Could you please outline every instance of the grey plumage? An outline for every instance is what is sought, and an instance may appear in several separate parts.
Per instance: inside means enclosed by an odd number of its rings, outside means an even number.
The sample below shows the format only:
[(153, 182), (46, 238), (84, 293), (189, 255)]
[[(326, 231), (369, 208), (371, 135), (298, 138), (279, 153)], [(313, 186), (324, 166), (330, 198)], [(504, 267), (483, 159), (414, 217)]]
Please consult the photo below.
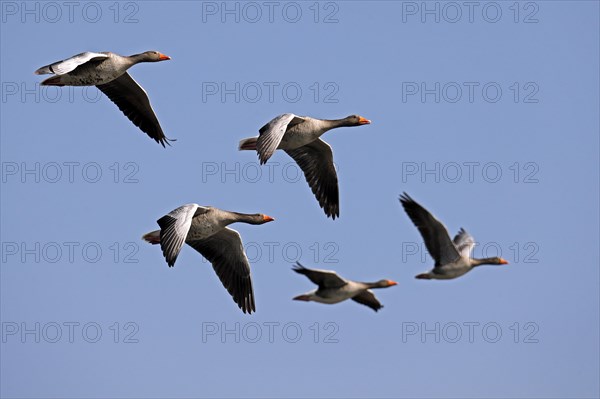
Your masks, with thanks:
[(170, 268), (174, 265), (184, 243), (188, 244), (208, 260), (212, 265), (221, 282), (244, 313), (251, 313), (256, 310), (249, 262), (244, 250), (241, 237), (238, 232), (225, 226), (232, 223), (239, 222), (254, 224), (263, 224), (274, 219), (262, 214), (244, 214), (222, 210), (217, 208), (200, 206), (196, 204), (187, 204), (172, 211), (157, 221), (161, 231), (154, 231), (144, 235), (143, 239), (152, 244), (160, 244), (165, 259)]
[(149, 51), (144, 53), (128, 56), (123, 56), (109, 52), (96, 53), (92, 52), (85, 52), (64, 60), (47, 65), (36, 70), (35, 74), (53, 74), (55, 75), (42, 81), (41, 85), (66, 86), (97, 86), (125, 115), (136, 126), (146, 134), (164, 147), (172, 140), (166, 137), (154, 112), (146, 92), (127, 72), (130, 67), (141, 62), (156, 62), (170, 59), (171, 58), (155, 51)]

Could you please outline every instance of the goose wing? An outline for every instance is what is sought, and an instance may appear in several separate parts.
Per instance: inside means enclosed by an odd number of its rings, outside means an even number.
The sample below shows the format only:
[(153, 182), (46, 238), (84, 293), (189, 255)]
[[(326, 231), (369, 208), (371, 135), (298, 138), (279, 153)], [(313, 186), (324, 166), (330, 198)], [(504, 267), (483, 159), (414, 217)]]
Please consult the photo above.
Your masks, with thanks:
[(81, 65), (93, 60), (101, 60), (109, 57), (107, 54), (90, 52), (85, 52), (67, 59), (50, 64), (40, 68), (34, 72), (37, 74), (50, 74), (63, 75), (72, 71)]
[(362, 304), (371, 308), (376, 312), (384, 306), (378, 301), (378, 300), (374, 294), (371, 290), (365, 290), (360, 293), (352, 298), (355, 302)]
[(210, 209), (194, 204), (187, 204), (176, 209), (156, 221), (160, 227), (160, 245), (164, 256), (170, 268), (173, 267), (176, 260), (186, 239), (191, 226), (192, 218), (208, 211)]
[(316, 284), (321, 288), (339, 288), (347, 284), (347, 281), (339, 276), (336, 272), (327, 270), (314, 269), (310, 269), (305, 267), (298, 262), (292, 270), (309, 278), (309, 280)]
[(257, 140), (256, 147), (261, 164), (264, 164), (273, 154), (279, 145), (287, 129), (304, 121), (305, 119), (289, 113), (278, 116), (270, 121), (259, 130), (259, 136)]
[(238, 232), (229, 228), (224, 228), (217, 233), (207, 238), (188, 242), (188, 244), (210, 261), (215, 271), (221, 282), (232, 297), (234, 301), (244, 313), (252, 313), (255, 309), (255, 303), (249, 262), (243, 248), (242, 240)]
[(453, 262), (459, 258), (460, 254), (451, 239), (444, 225), (423, 207), (411, 198), (408, 194), (404, 193), (400, 198), (401, 204), (413, 223), (418, 229), (424, 241), (428, 251), (435, 261), (435, 267), (442, 266)]
[(97, 85), (97, 88), (103, 92), (125, 115), (132, 123), (158, 143), (165, 147), (165, 144), (169, 144), (169, 140), (165, 135), (151, 105), (147, 93), (127, 72), (119, 77), (105, 84)]
[(327, 143), (320, 139), (317, 139), (308, 144), (292, 150), (285, 150), (296, 162), (302, 170), (309, 185), (313, 193), (327, 216), (333, 219), (339, 216), (339, 193), (337, 173), (334, 166), (332, 149)]
[(462, 257), (470, 257), (472, 251), (475, 245), (475, 241), (473, 237), (467, 232), (462, 228), (461, 228), (456, 236), (454, 237), (453, 242), (458, 251)]

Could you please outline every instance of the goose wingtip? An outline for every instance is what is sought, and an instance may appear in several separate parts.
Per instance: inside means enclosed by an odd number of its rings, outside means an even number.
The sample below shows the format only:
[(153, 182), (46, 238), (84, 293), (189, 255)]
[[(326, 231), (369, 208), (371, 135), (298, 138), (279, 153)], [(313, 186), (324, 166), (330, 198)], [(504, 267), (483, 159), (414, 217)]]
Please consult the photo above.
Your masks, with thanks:
[(299, 261), (295, 261), (297, 262), (293, 265), (292, 266), (292, 270), (298, 273), (302, 273), (303, 270), (306, 270), (306, 267), (302, 265)]

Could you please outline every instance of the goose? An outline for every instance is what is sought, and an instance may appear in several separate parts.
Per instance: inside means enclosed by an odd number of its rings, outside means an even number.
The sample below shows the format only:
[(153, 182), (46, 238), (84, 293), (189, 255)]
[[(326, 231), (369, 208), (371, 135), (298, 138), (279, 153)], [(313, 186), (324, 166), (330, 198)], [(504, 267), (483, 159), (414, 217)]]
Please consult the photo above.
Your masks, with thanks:
[(249, 263), (243, 247), (240, 235), (237, 231), (226, 227), (230, 224), (239, 222), (258, 225), (273, 221), (272, 217), (262, 214), (246, 214), (227, 211), (212, 207), (195, 204), (186, 204), (172, 211), (156, 221), (161, 228), (146, 234), (141, 238), (151, 244), (160, 244), (164, 256), (169, 267), (173, 267), (184, 242), (196, 250), (210, 262), (223, 285), (232, 297), (234, 301), (244, 313), (251, 313), (256, 310)]
[(426, 248), (435, 261), (434, 268), (428, 272), (417, 275), (416, 279), (435, 279), (444, 280), (457, 278), (467, 273), (475, 267), (482, 265), (506, 265), (507, 261), (499, 257), (493, 257), (480, 259), (472, 258), (471, 254), (475, 244), (474, 238), (462, 228), (452, 241), (444, 225), (423, 207), (411, 198), (406, 192), (400, 196), (400, 201), (405, 211), (419, 231), (424, 241)]
[(291, 269), (298, 273), (305, 275), (309, 280), (318, 285), (317, 289), (301, 295), (294, 297), (293, 300), (306, 301), (313, 301), (326, 304), (334, 304), (349, 299), (361, 304), (368, 306), (376, 312), (383, 307), (371, 290), (375, 288), (385, 288), (399, 284), (396, 282), (384, 279), (373, 283), (352, 281), (340, 277), (336, 272), (327, 270), (309, 269), (298, 263)]
[(163, 146), (173, 140), (166, 137), (152, 108), (146, 92), (127, 72), (130, 67), (141, 62), (154, 62), (170, 60), (170, 57), (155, 51), (149, 51), (129, 56), (123, 56), (110, 52), (85, 52), (64, 60), (53, 63), (40, 68), (35, 71), (36, 75), (49, 74), (56, 75), (42, 81), (40, 85), (55, 86), (95, 86), (109, 98), (125, 115), (136, 126), (150, 137)]
[(326, 142), (320, 139), (323, 134), (332, 129), (342, 127), (361, 126), (372, 122), (358, 115), (352, 115), (342, 119), (334, 120), (327, 120), (319, 119), (287, 113), (277, 116), (259, 130), (259, 136), (244, 139), (239, 142), (239, 150), (256, 150), (261, 164), (265, 164), (277, 149), (283, 149), (301, 168), (312, 191), (327, 216), (333, 219), (339, 216), (339, 196), (337, 174), (334, 166), (332, 149)]

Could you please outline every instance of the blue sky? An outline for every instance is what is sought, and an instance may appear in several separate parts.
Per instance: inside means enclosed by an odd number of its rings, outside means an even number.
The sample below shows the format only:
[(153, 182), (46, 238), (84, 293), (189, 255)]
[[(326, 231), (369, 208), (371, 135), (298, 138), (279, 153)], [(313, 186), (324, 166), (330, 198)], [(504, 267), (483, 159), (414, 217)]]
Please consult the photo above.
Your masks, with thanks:
[[(80, 397), (599, 397), (599, 385), (599, 6), (593, 1), (482, 2), (474, 3), (359, 1), (257, 3), (219, 2), (1, 2), (1, 100), (2, 222), (0, 395), (13, 398)], [(169, 270), (158, 248), (140, 241), (141, 235), (157, 227), (155, 220), (176, 207), (190, 202), (243, 212), (271, 214), (277, 221), (262, 226), (238, 225), (252, 263), (257, 312), (251, 316), (240, 313), (206, 261), (188, 246)], [(254, 153), (237, 151), (238, 140), (254, 135), (271, 118), (285, 112), (330, 119), (357, 113), (373, 121), (372, 125), (334, 130), (323, 137), (333, 148), (340, 182), (340, 220), (327, 219), (287, 154), (278, 153), (261, 168)], [(166, 135), (179, 140), (165, 150), (141, 133), (96, 88), (39, 88), (35, 68), (86, 51), (111, 51), (127, 55), (155, 49), (173, 57), (169, 62), (136, 65), (129, 73), (146, 89)], [(413, 276), (432, 267), (416, 231), (396, 199), (404, 190), (429, 209), (455, 234), (462, 226), (477, 239), (476, 256), (501, 254), (511, 265), (482, 268), (454, 281), (418, 281)], [(291, 301), (292, 297), (314, 288), (309, 281), (289, 269), (298, 258), (307, 266), (336, 270), (344, 277), (368, 282), (389, 277), (400, 285), (375, 292), (385, 307), (378, 313), (350, 301), (334, 306)]]

